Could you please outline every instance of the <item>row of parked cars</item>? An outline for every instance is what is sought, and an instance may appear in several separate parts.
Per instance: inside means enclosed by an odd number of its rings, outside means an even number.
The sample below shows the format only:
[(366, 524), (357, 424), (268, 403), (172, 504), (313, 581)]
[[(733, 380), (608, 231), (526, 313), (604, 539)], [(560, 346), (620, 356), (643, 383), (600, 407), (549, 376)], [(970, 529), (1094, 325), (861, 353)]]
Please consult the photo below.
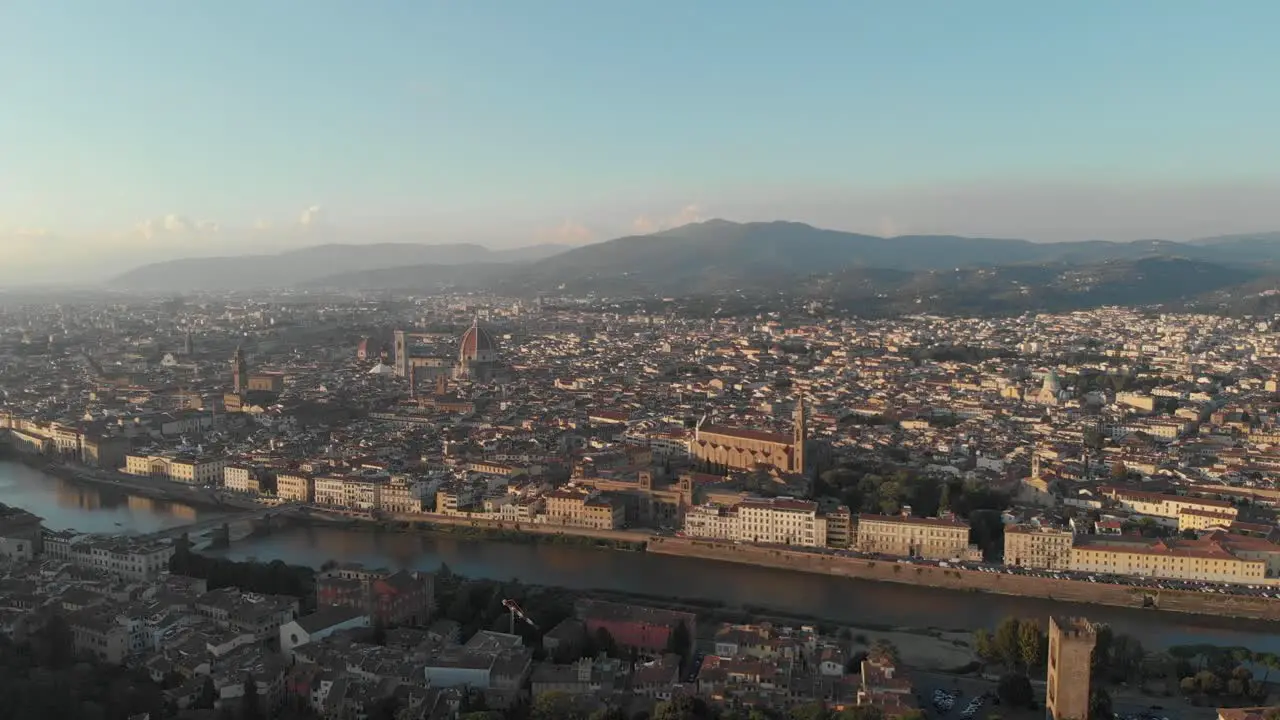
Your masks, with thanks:
[[(934, 708), (941, 714), (946, 714), (955, 706), (959, 696), (957, 692), (940, 689), (935, 690), (932, 700)], [(965, 720), (972, 718), (979, 712), (986, 702), (988, 694), (984, 693), (973, 697), (960, 713), (959, 717)]]

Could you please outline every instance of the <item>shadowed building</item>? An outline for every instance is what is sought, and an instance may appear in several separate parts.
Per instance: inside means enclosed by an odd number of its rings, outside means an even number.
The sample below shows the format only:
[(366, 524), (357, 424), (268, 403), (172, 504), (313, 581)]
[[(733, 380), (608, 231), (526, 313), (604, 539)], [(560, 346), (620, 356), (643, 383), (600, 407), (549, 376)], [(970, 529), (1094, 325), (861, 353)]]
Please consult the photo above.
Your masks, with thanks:
[(1091, 662), (1092, 652), (1096, 643), (1096, 633), (1093, 625), (1083, 618), (1062, 618), (1050, 616), (1048, 639), (1047, 689), (1046, 703), (1047, 717), (1053, 720), (1087, 720), (1089, 715)]

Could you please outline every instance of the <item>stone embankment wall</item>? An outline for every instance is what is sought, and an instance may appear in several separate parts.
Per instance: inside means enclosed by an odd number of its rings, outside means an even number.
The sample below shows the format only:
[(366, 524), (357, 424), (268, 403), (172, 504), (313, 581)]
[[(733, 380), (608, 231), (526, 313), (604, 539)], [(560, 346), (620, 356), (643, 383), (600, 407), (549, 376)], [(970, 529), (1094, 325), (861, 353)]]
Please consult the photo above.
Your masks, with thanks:
[(651, 553), (708, 559), (862, 579), (910, 584), (955, 590), (984, 592), (1071, 602), (1142, 608), (1148, 599), (1163, 611), (1280, 621), (1280, 600), (1250, 596), (1237, 596), (1173, 590), (1145, 591), (1125, 586), (992, 573), (900, 563), (893, 561), (859, 559), (752, 546), (677, 538), (653, 538), (646, 549)]

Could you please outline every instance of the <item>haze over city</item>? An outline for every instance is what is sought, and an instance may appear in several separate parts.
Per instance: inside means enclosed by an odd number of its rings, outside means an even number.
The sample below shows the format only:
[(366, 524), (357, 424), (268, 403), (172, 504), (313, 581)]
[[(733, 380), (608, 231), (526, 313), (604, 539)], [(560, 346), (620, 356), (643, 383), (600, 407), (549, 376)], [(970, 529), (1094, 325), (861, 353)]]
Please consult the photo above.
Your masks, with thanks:
[(914, 5), (876, 2), (538, 3), (418, 2), (370, 6), (343, 2), (167, 4), (13, 1), (0, 10), (7, 37), (0, 49), (4, 112), (0, 114), (0, 238), (5, 254), (0, 282), (94, 280), (151, 260), (278, 250), (326, 242), (475, 242), (499, 248), (545, 243), (583, 244), (719, 216), (739, 221), (783, 219), (878, 235), (938, 233), (1024, 238), (1037, 241), (1198, 237), (1279, 229), (1280, 147), (1273, 137), (1280, 97), (1266, 89), (1277, 67), (1272, 38), (1280, 12), (1276, 3), (1144, 2), (1082, 2), (1051, 9), (1012, 1)]

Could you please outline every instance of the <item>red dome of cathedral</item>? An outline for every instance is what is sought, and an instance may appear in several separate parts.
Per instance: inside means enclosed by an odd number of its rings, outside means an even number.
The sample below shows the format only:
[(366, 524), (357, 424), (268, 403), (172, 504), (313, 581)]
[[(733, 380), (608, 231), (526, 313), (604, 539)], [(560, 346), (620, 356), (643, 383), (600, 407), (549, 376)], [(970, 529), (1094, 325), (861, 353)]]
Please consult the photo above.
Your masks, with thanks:
[(460, 337), (459, 360), (464, 363), (475, 362), (493, 362), (496, 358), (496, 343), (489, 331), (479, 326), (477, 321)]

